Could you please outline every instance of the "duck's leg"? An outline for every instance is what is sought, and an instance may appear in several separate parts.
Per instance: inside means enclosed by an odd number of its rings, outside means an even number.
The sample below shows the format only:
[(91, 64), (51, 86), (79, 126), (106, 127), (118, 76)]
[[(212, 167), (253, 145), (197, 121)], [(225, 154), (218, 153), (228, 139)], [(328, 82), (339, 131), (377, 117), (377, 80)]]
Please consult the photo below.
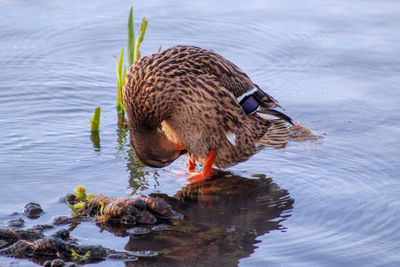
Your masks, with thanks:
[(178, 151), (185, 151), (186, 149), (183, 145), (179, 144), (176, 144), (176, 147)]
[(193, 160), (189, 158), (188, 161), (188, 166), (189, 172), (196, 172), (196, 167), (195, 169), (196, 165), (195, 160)]
[(213, 162), (215, 158), (215, 151), (214, 149), (210, 149), (207, 159), (200, 174), (194, 175), (188, 178), (187, 180), (191, 181), (190, 182), (189, 184), (192, 184), (200, 182), (210, 177), (214, 174), (214, 171), (212, 169)]

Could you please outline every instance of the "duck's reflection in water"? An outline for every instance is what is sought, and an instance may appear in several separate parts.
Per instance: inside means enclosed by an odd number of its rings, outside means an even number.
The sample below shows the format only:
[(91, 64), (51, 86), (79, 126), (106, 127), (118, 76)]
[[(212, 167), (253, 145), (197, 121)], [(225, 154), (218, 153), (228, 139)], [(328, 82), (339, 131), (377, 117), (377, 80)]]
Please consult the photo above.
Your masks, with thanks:
[(285, 230), (281, 223), (289, 216), (294, 201), (289, 195), (287, 190), (282, 189), (270, 179), (250, 179), (237, 176), (227, 173), (222, 173), (217, 178), (195, 185), (185, 186), (172, 197), (162, 196), (172, 205), (174, 210), (184, 215), (184, 220), (174, 220), (169, 230), (140, 236), (131, 236), (129, 241), (125, 248), (130, 251), (145, 250), (151, 250), (161, 252), (159, 257), (148, 259), (142, 259), (135, 263), (126, 263), (126, 265), (173, 266), (179, 265), (184, 266), (236, 266), (241, 258), (247, 257), (254, 252), (257, 237), (265, 234), (272, 230)]

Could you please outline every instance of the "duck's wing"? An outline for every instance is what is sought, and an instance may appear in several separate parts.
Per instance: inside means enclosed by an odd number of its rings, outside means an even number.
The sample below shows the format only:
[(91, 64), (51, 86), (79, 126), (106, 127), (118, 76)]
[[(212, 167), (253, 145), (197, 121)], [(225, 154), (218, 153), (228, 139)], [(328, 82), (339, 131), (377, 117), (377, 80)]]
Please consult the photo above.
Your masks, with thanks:
[[(235, 98), (247, 114), (257, 112), (272, 115), (276, 117), (280, 118), (288, 122), (293, 125), (293, 121), (290, 117), (283, 113), (272, 108), (278, 107), (282, 108), (279, 104), (279, 102), (270, 95), (261, 90), (258, 86), (254, 84), (254, 87), (248, 90), (238, 97)], [(227, 88), (227, 83), (223, 86), (232, 92), (232, 86), (230, 82)]]
[[(220, 84), (223, 87), (229, 91), (247, 114), (258, 112), (272, 115), (280, 118), (292, 124), (292, 119), (283, 113), (273, 109), (280, 106), (278, 101), (270, 95), (261, 90), (259, 86), (253, 83), (249, 77), (237, 66), (217, 53), (197, 47), (189, 46), (178, 46), (171, 49), (169, 53), (177, 55), (174, 59), (176, 63), (181, 63), (180, 68), (185, 70), (186, 73), (189, 73), (197, 76), (206, 74), (214, 77)], [(182, 59), (186, 58), (186, 63), (190, 63), (187, 67)]]
[(285, 114), (272, 108), (282, 108), (277, 100), (270, 95), (265, 92), (257, 85), (253, 83), (247, 75), (236, 66), (232, 63), (224, 59), (226, 61), (225, 64), (230, 67), (218, 78), (223, 87), (224, 87), (233, 94), (237, 101), (243, 108), (246, 113), (258, 112), (275, 116), (284, 120), (292, 124), (294, 123), (291, 118)]

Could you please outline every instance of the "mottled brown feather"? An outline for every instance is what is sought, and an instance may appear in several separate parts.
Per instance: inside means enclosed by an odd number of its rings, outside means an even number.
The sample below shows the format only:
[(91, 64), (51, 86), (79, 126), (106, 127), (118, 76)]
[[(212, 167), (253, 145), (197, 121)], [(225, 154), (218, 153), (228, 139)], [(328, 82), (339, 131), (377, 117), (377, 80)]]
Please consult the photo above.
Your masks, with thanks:
[[(288, 127), (287, 123), (279, 119), (270, 120), (260, 116), (256, 113), (252, 114), (245, 113), (236, 98), (246, 92), (254, 88), (258, 88), (245, 73), (232, 63), (214, 52), (191, 46), (176, 46), (157, 54), (150, 55), (139, 60), (131, 67), (127, 73), (124, 89), (124, 99), (126, 107), (128, 122), (131, 132), (141, 128), (152, 129), (161, 126), (167, 137), (173, 142), (184, 146), (192, 159), (204, 163), (211, 148), (216, 150), (215, 166), (224, 168), (246, 160), (265, 146), (279, 147), (285, 144), (288, 136)], [(265, 99), (271, 107), (276, 105), (277, 101), (266, 94)], [(233, 134), (236, 138), (234, 144), (226, 137)]]

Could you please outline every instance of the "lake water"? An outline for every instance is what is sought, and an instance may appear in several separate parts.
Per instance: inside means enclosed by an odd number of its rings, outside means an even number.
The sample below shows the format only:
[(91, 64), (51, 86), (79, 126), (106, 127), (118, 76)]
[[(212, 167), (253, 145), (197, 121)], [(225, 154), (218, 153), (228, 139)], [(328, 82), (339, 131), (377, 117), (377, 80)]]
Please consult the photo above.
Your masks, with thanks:
[[(243, 69), (255, 82), (280, 101), (290, 116), (320, 134), (326, 133), (321, 144), (310, 142), (290, 142), (285, 149), (276, 150), (266, 149), (245, 162), (228, 169), (223, 180), (231, 179), (240, 186), (232, 191), (236, 198), (225, 197), (224, 192), (211, 195), (215, 205), (197, 204), (186, 210), (186, 222), (194, 232), (191, 223), (197, 220), (217, 227), (220, 232), (234, 232), (234, 243), (219, 234), (213, 243), (203, 245), (193, 264), (259, 266), (400, 266), (400, 71), (400, 3), (396, 1), (205, 1), (40, 1), (0, 0), (0, 201), (0, 226), (5, 228), (12, 212), (22, 212), (24, 205), (32, 201), (40, 203), (46, 212), (36, 221), (25, 218), (26, 228), (39, 223), (48, 223), (56, 216), (70, 214), (69, 208), (58, 199), (81, 183), (91, 192), (116, 197), (128, 197), (135, 192), (167, 194), (171, 197), (179, 196), (187, 183), (186, 157), (182, 157), (166, 168), (156, 169), (141, 166), (131, 153), (125, 131), (118, 128), (115, 104), (116, 89), (115, 58), (126, 45), (126, 31), (129, 8), (133, 3), (136, 28), (144, 14), (149, 21), (148, 31), (142, 47), (142, 56), (156, 52), (161, 44), (164, 49), (178, 44), (195, 45), (216, 51)], [(128, 236), (121, 237), (99, 229), (94, 223), (82, 223), (70, 233), (83, 244), (98, 244), (118, 250), (132, 249), (140, 241)], [(95, 147), (90, 138), (90, 119), (96, 106), (101, 106), (100, 146)], [(242, 188), (259, 188), (259, 180), (253, 174), (264, 174), (280, 187), (264, 193), (240, 194)], [(32, 266), (32, 261), (0, 257), (0, 266)], [(131, 266), (128, 262), (106, 260), (97, 266)], [(251, 215), (232, 209), (245, 205)], [(263, 198), (281, 190), (288, 191), (267, 200)], [(162, 258), (156, 262), (146, 261), (148, 265), (167, 264)], [(148, 236), (147, 243), (156, 245), (157, 237)], [(177, 259), (169, 264), (185, 264)]]

